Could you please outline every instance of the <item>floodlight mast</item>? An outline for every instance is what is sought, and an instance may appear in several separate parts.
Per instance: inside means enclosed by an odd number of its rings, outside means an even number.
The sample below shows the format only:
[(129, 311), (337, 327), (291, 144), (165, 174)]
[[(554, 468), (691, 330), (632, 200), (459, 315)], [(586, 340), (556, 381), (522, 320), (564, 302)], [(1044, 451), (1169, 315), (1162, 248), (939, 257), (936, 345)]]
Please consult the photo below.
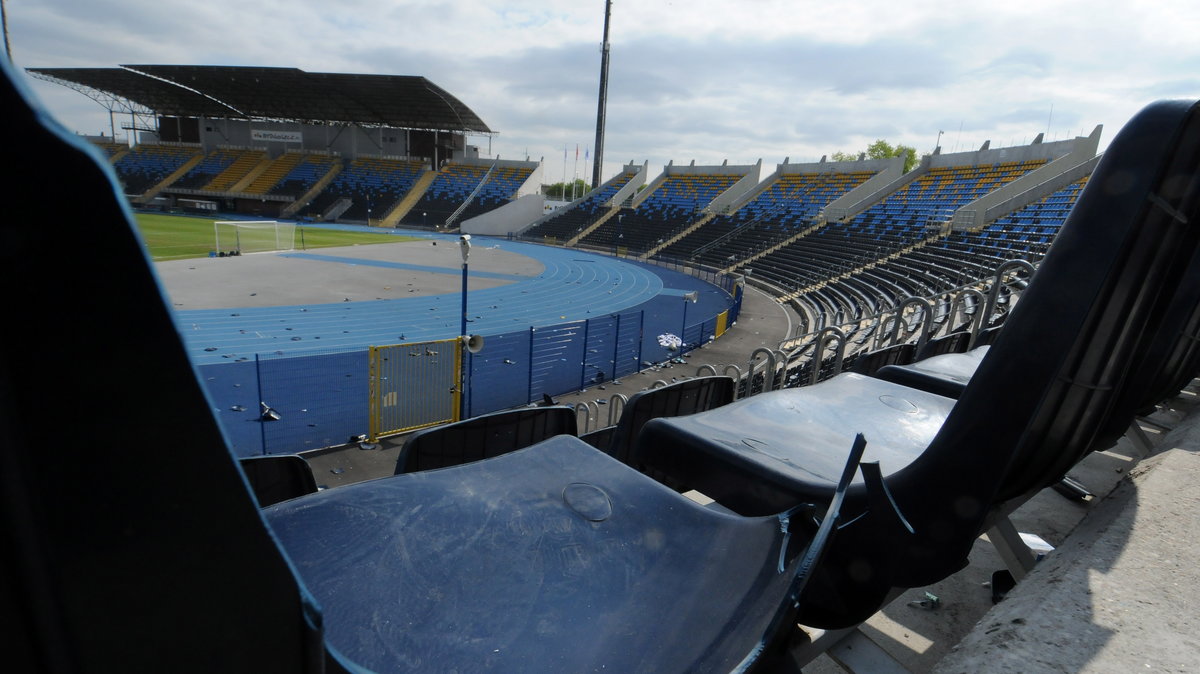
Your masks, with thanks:
[(600, 186), (603, 162), (606, 113), (606, 106), (610, 48), (609, 41), (609, 29), (612, 0), (606, 0), (605, 16), (603, 33), (601, 67), (599, 86), (598, 105), (593, 174), (591, 186), (594, 189)]

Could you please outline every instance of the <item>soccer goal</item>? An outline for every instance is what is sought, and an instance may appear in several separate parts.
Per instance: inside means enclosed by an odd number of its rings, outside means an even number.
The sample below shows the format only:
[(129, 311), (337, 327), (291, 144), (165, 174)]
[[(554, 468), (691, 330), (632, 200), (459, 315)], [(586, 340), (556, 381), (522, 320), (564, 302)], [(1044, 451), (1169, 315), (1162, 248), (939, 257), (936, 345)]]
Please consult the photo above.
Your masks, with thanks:
[(215, 249), (219, 255), (236, 255), (294, 249), (295, 223), (282, 223), (274, 221), (219, 221), (214, 221)]

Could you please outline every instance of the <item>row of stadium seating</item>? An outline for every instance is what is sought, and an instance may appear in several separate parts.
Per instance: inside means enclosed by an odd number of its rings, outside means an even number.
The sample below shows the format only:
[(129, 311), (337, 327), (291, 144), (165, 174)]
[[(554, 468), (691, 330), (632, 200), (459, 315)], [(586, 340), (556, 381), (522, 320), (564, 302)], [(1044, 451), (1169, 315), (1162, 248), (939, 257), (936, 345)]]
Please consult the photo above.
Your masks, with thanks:
[(367, 157), (352, 160), (330, 183), (321, 193), (299, 211), (300, 216), (319, 218), (336, 202), (342, 199), (350, 199), (351, 205), (341, 216), (346, 219), (359, 220), (382, 217), (409, 191), (423, 170), (423, 163), (413, 161)]
[[(1046, 253), (1087, 180), (1083, 178), (980, 229), (939, 234), (918, 247), (892, 259), (883, 261), (869, 269), (859, 269), (820, 288), (811, 289), (798, 298), (818, 324), (832, 325), (843, 322), (845, 316), (858, 312), (869, 315), (892, 308), (906, 297), (935, 295), (988, 277), (1005, 261), (1018, 259), (1037, 263)], [(879, 295), (864, 302), (855, 301), (830, 302), (830, 293), (860, 298), (863, 286)], [(778, 284), (784, 276), (776, 269), (766, 269), (766, 273)], [(1036, 217), (1038, 224), (1031, 224)]]
[[(175, 189), (289, 196), (296, 199), (305, 195), (339, 160), (326, 154), (289, 152), (269, 161), (262, 150), (221, 148), (200, 157), (197, 148), (168, 145), (140, 145), (129, 151), (125, 146), (109, 142), (97, 143), (111, 159), (128, 195), (138, 196), (159, 185), (191, 160), (200, 159), (166, 187)], [(341, 199), (349, 200), (349, 207), (339, 214), (342, 219), (359, 221), (383, 217), (407, 195), (425, 169), (420, 161), (365, 157), (350, 161), (320, 194), (297, 211), (300, 217), (319, 218)], [(470, 218), (510, 202), (530, 176), (533, 168), (498, 167), (490, 172), (487, 166), (449, 164), (438, 175), (404, 222), (410, 226), (441, 224), (480, 186), (479, 192), (459, 217)]]
[(165, 145), (138, 145), (117, 159), (113, 165), (124, 186), (124, 190), (127, 195), (141, 195), (171, 175), (198, 154), (195, 148)]
[(609, 209), (606, 205), (637, 173), (628, 171), (623, 171), (570, 207), (560, 209), (553, 214), (524, 232), (524, 236), (552, 241), (566, 241), (583, 231), (596, 222)]

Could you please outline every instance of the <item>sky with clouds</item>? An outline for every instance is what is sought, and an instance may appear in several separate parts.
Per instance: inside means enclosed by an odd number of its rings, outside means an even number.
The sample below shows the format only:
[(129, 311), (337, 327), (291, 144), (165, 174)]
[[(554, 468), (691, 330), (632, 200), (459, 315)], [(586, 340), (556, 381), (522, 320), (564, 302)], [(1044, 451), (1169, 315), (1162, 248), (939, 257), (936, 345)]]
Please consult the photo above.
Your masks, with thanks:
[[(649, 161), (652, 175), (665, 163), (751, 164), (762, 158), (765, 177), (781, 161), (814, 161), (835, 151), (860, 151), (878, 137), (929, 152), (940, 136), (944, 152), (1029, 143), (1041, 131), (1048, 140), (1071, 138), (1104, 124), (1102, 147), (1139, 108), (1162, 98), (1200, 98), (1200, 4), (1192, 0), (1072, 0), (943, 2), (939, 0), (615, 0), (612, 14), (605, 180), (628, 161)], [(120, 64), (181, 64), (297, 67), (308, 71), (426, 76), (472, 108), (498, 135), (468, 141), (505, 159), (544, 158), (547, 182), (592, 175), (582, 158), (594, 142), (604, 1), (600, 0), (279, 0), (179, 2), (168, 0), (7, 0), (12, 59), (18, 67), (114, 67)], [(29, 79), (36, 96), (71, 130), (94, 134), (108, 129), (108, 115), (100, 105), (62, 86)]]

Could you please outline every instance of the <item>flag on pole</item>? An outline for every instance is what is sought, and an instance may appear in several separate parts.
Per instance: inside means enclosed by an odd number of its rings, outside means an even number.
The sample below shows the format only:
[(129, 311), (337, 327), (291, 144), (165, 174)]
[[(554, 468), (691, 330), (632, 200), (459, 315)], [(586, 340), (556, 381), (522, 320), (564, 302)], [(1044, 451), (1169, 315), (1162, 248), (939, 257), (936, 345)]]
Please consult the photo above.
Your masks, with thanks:
[(584, 157), (586, 163), (589, 160), (590, 146), (585, 146), (585, 150)]

